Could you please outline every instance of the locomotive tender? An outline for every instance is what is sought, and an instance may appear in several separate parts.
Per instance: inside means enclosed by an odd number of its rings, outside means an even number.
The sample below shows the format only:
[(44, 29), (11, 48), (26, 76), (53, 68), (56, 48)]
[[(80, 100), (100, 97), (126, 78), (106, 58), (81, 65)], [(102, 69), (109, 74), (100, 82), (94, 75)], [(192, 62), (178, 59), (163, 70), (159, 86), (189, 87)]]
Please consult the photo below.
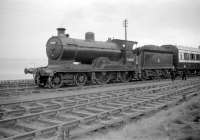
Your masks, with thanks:
[(83, 85), (89, 82), (100, 84), (105, 84), (105, 83), (118, 81), (123, 82), (127, 82), (133, 79), (138, 79), (142, 80), (144, 79), (165, 78), (169, 78), (169, 72), (175, 67), (179, 68), (179, 63), (174, 61), (174, 60), (178, 61), (177, 57), (178, 55), (178, 50), (176, 46), (170, 45), (165, 45), (160, 47), (152, 45), (146, 45), (139, 48), (133, 50), (133, 45), (137, 45), (137, 42), (117, 39), (109, 39), (105, 42), (101, 41), (95, 41), (94, 33), (88, 31), (85, 35), (85, 40), (70, 38), (68, 34), (65, 34), (65, 28), (57, 28), (57, 36), (52, 36), (47, 42), (46, 47), (46, 51), (48, 58), (48, 65), (44, 67), (34, 68), (25, 69), (25, 73), (33, 74), (35, 82), (38, 86), (42, 87), (47, 86), (50, 88), (58, 88), (65, 84), (73, 84), (78, 86)]

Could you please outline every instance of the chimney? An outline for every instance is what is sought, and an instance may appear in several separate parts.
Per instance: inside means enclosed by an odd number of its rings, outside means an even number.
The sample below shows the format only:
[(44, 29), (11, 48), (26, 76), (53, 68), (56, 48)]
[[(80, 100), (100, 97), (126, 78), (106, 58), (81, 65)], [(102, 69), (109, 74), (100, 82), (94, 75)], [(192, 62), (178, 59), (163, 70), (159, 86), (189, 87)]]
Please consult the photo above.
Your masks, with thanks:
[(67, 29), (63, 28), (57, 28), (57, 36), (65, 36), (65, 30)]

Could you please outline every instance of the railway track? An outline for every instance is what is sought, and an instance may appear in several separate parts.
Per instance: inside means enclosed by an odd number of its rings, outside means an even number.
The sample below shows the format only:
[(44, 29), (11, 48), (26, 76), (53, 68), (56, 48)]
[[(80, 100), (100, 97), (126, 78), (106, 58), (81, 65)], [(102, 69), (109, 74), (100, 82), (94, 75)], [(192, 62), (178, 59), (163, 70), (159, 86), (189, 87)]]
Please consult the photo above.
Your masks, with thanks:
[[(55, 92), (57, 93), (65, 91), (70, 91), (86, 89), (90, 89), (104, 87), (110, 87), (117, 86), (115, 87), (126, 85), (133, 85), (145, 83), (161, 81), (159, 79), (157, 80), (139, 81), (135, 81), (127, 83), (113, 83), (102, 85), (90, 85), (77, 87), (71, 86), (61, 88), (57, 89), (39, 88), (35, 86), (32, 80), (28, 80), (28, 82), (27, 86), (25, 86), (22, 84), (20, 84), (24, 86), (15, 87), (9, 87), (9, 86), (6, 88), (1, 88), (1, 85), (0, 88), (0, 97), (16, 96), (23, 95), (28, 96), (32, 94), (43, 93), (50, 93)], [(162, 81), (167, 81), (170, 79), (162, 79)], [(27, 80), (22, 80), (20, 81), (24, 82)], [(7, 83), (7, 84), (11, 81), (5, 83)], [(191, 78), (194, 79), (196, 78)], [(18, 85), (17, 83), (16, 85)]]
[(15, 87), (1, 88), (0, 89), (0, 96), (11, 96), (28, 95), (38, 93), (47, 93), (52, 92), (69, 91), (80, 90), (85, 89), (89, 89), (103, 87), (115, 86), (128, 85), (137, 84), (153, 82), (160, 81), (158, 80), (153, 80), (149, 81), (137, 81), (137, 82), (135, 81), (127, 83), (113, 83), (101, 85), (89, 85), (77, 87), (75, 86), (76, 87), (72, 86), (69, 86), (61, 88), (55, 89), (41, 88), (34, 86), (33, 85), (24, 87), (24, 86)]
[(188, 97), (199, 93), (200, 85), (199, 80), (180, 82), (176, 82), (169, 84), (154, 84), (137, 88), (127, 88), (118, 90), (114, 90), (69, 96), (41, 99), (40, 100), (26, 101), (15, 102), (7, 104), (1, 104), (0, 111), (1, 116), (0, 119), (0, 139), (5, 140), (51, 140), (55, 139), (61, 140), (73, 138), (92, 131), (105, 127), (115, 125), (140, 116), (152, 111), (154, 111), (181, 100), (183, 96)]
[[(48, 97), (42, 98), (39, 95), (39, 99), (32, 99), (18, 100), (11, 102), (7, 101), (7, 102), (0, 103), (0, 112), (1, 116), (0, 118), (5, 117), (3, 118), (7, 118), (10, 116), (8, 115), (13, 115), (25, 114), (25, 111), (27, 111), (27, 109), (24, 109), (27, 107), (23, 107), (24, 105), (26, 106), (30, 106), (33, 108), (28, 110), (32, 110), (27, 112), (32, 112), (44, 110), (45, 108), (43, 107), (46, 102), (48, 108), (56, 108), (61, 107), (61, 104), (59, 107), (57, 103), (58, 103), (64, 99), (64, 100), (65, 101), (61, 102), (63, 107), (68, 106), (75, 104), (78, 104), (83, 103), (88, 101), (86, 98), (91, 99), (88, 97), (92, 97), (92, 99), (103, 97), (100, 95), (104, 94), (102, 95), (112, 95), (113, 92), (119, 93), (118, 92), (122, 93), (125, 90), (123, 89), (121, 90), (117, 90), (107, 91), (99, 93), (100, 92), (94, 92), (86, 94), (81, 95), (83, 94), (74, 95), (68, 96), (70, 95), (52, 97), (46, 98)], [(154, 88), (158, 86), (157, 85), (151, 84), (147, 86), (142, 86), (133, 88), (129, 88), (129, 89), (138, 91), (142, 91), (145, 92), (145, 89), (150, 90), (150, 89), (155, 90)], [(168, 86), (169, 83), (164, 83), (159, 85), (159, 88)], [(43, 104), (41, 109), (41, 105), (39, 107), (38, 103), (39, 104)], [(87, 98), (86, 97), (83, 96), (87, 96)], [(110, 96), (105, 96), (108, 97)], [(54, 105), (53, 103), (54, 101)], [(81, 99), (83, 100), (80, 100)]]
[[(18, 80), (0, 80), (0, 91), (4, 91), (9, 89), (12, 90), (20, 90), (18, 91), (25, 89), (29, 89), (36, 88), (36, 86), (33, 80), (31, 79), (22, 79)], [(193, 77), (195, 76), (190, 76)]]

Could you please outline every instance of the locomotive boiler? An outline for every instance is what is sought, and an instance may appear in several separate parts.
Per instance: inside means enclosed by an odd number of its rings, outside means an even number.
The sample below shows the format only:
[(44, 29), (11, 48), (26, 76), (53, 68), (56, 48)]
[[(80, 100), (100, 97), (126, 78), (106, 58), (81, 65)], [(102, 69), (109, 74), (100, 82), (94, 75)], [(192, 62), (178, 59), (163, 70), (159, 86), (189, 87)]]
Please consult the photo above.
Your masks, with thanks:
[(65, 33), (65, 29), (63, 28), (59, 28), (58, 31), (58, 36), (54, 36), (50, 38), (47, 42), (46, 49), (47, 55), (49, 59), (49, 64), (59, 63), (61, 61), (71, 60), (76, 62), (80, 62), (82, 64), (91, 64), (94, 59), (101, 57), (105, 57), (112, 61), (116, 61), (120, 60), (121, 56), (121, 46), (120, 46), (116, 44), (111, 41), (105, 42), (95, 41), (94, 33), (88, 31), (85, 35), (85, 40), (69, 38)]
[(34, 79), (36, 84), (43, 87), (47, 86), (51, 88), (56, 88), (60, 87), (64, 84), (84, 85), (89, 82), (97, 83), (100, 84), (107, 83), (111, 81), (121, 81), (125, 82), (129, 80), (134, 77), (136, 64), (136, 55), (132, 51), (133, 45), (138, 43), (137, 42), (117, 39), (110, 39), (104, 42), (102, 41), (95, 41), (94, 33), (90, 32), (86, 32), (84, 40), (71, 38), (68, 34), (65, 34), (65, 28), (57, 28), (57, 36), (52, 36), (47, 42), (46, 47), (46, 51), (48, 59), (48, 65), (45, 67), (25, 69), (25, 73), (30, 73), (34, 75)]

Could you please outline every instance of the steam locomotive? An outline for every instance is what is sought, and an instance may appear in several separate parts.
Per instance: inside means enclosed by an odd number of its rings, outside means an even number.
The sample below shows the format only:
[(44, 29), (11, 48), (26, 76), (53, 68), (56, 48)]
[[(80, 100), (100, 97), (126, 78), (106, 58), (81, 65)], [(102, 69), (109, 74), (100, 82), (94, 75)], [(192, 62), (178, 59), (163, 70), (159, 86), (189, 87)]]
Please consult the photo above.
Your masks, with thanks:
[(57, 35), (50, 38), (47, 42), (46, 47), (46, 51), (48, 58), (48, 65), (44, 67), (34, 68), (25, 68), (24, 72), (27, 73), (33, 74), (35, 83), (40, 87), (58, 88), (66, 84), (73, 84), (77, 86), (82, 86), (90, 82), (100, 84), (105, 84), (109, 82), (128, 82), (133, 79), (142, 80), (158, 78), (170, 78), (169, 72), (174, 69), (177, 70), (177, 74), (180, 74), (183, 69), (187, 68), (188, 71), (194, 74), (200, 74), (200, 49), (188, 50), (183, 50), (183, 49), (173, 45), (166, 45), (160, 46), (150, 45), (146, 45), (139, 48), (133, 49), (133, 45), (137, 45), (136, 41), (123, 40), (119, 39), (109, 39), (105, 42), (99, 41), (95, 41), (95, 35), (91, 32), (87, 32), (85, 35), (85, 40), (70, 38), (68, 34), (65, 34), (65, 28), (57, 28)]

